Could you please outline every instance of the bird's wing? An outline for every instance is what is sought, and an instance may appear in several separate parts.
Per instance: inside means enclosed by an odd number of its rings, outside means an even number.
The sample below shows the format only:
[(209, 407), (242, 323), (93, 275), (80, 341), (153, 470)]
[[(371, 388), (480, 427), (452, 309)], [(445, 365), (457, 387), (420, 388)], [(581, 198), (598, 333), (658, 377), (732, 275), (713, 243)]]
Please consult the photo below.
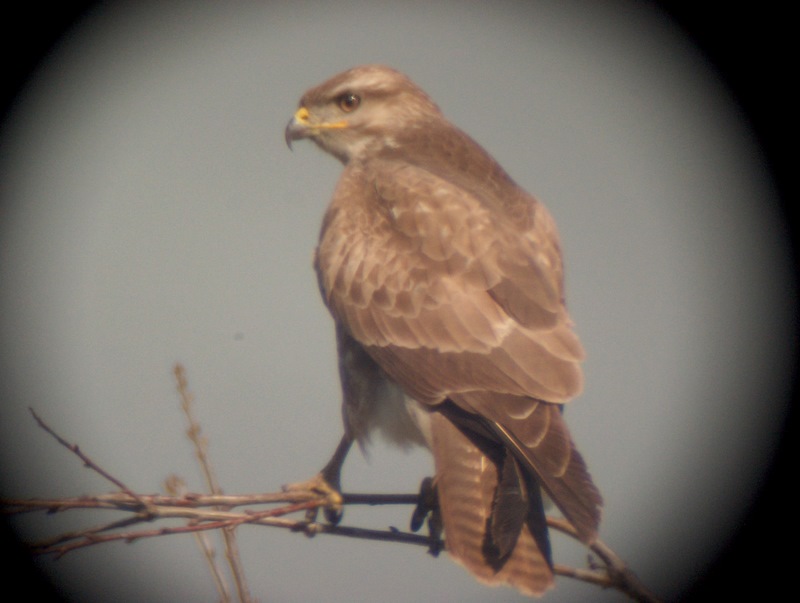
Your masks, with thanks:
[[(321, 288), (334, 317), (394, 382), (415, 399), (435, 406), (448, 399), (464, 411), (480, 417), (496, 439), (506, 445), (552, 497), (585, 541), (591, 542), (596, 536), (601, 500), (555, 404), (569, 400), (580, 392), (582, 348), (572, 328), (562, 300), (561, 267), (557, 238), (552, 220), (543, 207), (530, 200), (531, 218), (523, 229), (482, 198), (415, 165), (379, 161), (351, 182), (346, 176), (338, 189), (324, 225), (317, 257)], [(524, 528), (520, 520), (508, 532)], [(437, 475), (444, 462), (437, 457)]]
[(513, 222), (484, 199), (420, 167), (397, 161), (373, 161), (354, 177), (343, 177), (325, 220), (316, 259), (321, 288), (332, 314), (394, 380), (419, 401), (435, 403), (456, 392), (483, 391), (506, 393), (560, 403), (575, 397), (583, 386), (579, 363), (584, 354), (563, 304), (561, 259), (553, 221), (543, 206), (527, 197), (529, 220), (525, 228)]

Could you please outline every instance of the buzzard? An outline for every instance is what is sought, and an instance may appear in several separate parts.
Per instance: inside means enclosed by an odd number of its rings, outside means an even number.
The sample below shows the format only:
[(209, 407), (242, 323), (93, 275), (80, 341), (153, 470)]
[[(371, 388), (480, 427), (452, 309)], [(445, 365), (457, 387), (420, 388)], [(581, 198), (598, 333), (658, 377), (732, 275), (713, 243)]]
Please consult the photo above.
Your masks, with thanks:
[[(433, 518), (443, 525), (447, 553), (484, 583), (511, 585), (527, 595), (540, 595), (553, 586), (553, 565), (541, 492), (547, 493), (587, 545), (596, 539), (602, 501), (562, 417), (562, 406), (582, 391), (581, 361), (585, 355), (565, 309), (562, 260), (555, 223), (543, 205), (517, 185), (484, 149), (445, 118), (436, 104), (406, 76), (385, 66), (367, 65), (348, 70), (305, 92), (285, 132), (287, 144), (307, 137), (345, 165), (323, 221), (314, 263), (322, 296), (335, 322), (343, 400), (344, 437), (319, 479), (333, 493), (338, 492), (341, 465), (353, 441), (365, 445), (375, 430), (398, 444), (418, 443), (430, 448), (435, 462)], [(341, 509), (333, 505), (325, 514), (336, 522)]]

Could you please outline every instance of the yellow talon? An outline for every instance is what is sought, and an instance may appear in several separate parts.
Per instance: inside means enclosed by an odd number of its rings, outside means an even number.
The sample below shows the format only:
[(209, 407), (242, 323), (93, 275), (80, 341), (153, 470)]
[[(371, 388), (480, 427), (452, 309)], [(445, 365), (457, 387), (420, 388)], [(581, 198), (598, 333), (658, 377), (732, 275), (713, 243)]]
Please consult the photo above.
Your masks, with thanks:
[[(282, 486), (284, 491), (305, 492), (310, 492), (320, 496), (324, 501), (323, 505), (326, 517), (331, 523), (336, 523), (341, 518), (344, 500), (342, 495), (335, 487), (331, 486), (321, 473), (308, 480)], [(315, 522), (319, 507), (316, 507), (307, 511), (306, 517), (309, 522)]]

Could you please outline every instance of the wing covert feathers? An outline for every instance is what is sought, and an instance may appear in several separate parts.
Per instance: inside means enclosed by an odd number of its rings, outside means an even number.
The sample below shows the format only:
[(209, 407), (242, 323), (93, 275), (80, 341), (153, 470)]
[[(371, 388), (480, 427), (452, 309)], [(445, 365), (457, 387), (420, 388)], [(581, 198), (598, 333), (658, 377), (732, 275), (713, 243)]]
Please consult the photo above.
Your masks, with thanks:
[(493, 210), (481, 197), (418, 167), (374, 160), (366, 168), (347, 167), (324, 222), (315, 262), (322, 292), (332, 314), (398, 384), (419, 401), (437, 403), (455, 391), (487, 390), (534, 397), (552, 402), (566, 402), (581, 392), (583, 350), (564, 307), (560, 255), (555, 228), (547, 211), (531, 198), (522, 199), (529, 212), (522, 226)]

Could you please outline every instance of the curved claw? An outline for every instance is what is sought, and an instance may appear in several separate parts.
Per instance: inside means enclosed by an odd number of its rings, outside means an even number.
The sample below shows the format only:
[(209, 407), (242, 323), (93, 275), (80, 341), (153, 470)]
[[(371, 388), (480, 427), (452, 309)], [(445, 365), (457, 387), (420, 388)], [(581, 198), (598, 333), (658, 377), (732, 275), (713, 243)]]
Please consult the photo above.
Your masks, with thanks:
[[(352, 438), (347, 433), (344, 434), (333, 455), (321, 472), (308, 481), (283, 486), (285, 490), (299, 490), (310, 491), (324, 497), (324, 514), (327, 521), (335, 525), (342, 519), (344, 499), (341, 493), (340, 479), (342, 465), (353, 442)], [(306, 513), (306, 518), (309, 523), (315, 522), (319, 508), (315, 507)]]
[(419, 494), (418, 503), (413, 512), (410, 524), (410, 528), (413, 532), (417, 532), (422, 526), (428, 514), (438, 507), (438, 503), (436, 491), (431, 477), (427, 477), (421, 482)]
[[(330, 523), (335, 524), (339, 522), (343, 515), (343, 504), (344, 500), (337, 487), (331, 485), (321, 472), (309, 480), (290, 484), (283, 486), (284, 491), (297, 491), (312, 492), (319, 495), (324, 499), (324, 513), (326, 518)], [(306, 511), (306, 517), (307, 521), (312, 522), (316, 521), (319, 507), (315, 507)]]
[(413, 512), (410, 524), (410, 527), (413, 532), (417, 532), (422, 527), (427, 517), (427, 522), (430, 540), (429, 553), (435, 557), (440, 553), (443, 547), (441, 537), (443, 530), (443, 526), (438, 501), (438, 495), (434, 481), (432, 477), (427, 477), (421, 482), (419, 494), (418, 503)]

